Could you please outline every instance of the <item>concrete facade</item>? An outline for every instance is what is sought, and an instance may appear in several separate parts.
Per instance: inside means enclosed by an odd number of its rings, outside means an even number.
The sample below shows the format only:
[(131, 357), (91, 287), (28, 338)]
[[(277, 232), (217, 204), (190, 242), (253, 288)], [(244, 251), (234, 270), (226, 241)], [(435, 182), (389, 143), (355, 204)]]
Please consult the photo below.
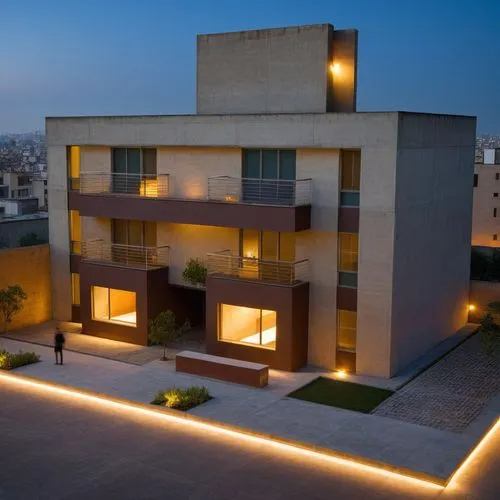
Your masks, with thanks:
[[(109, 169), (110, 147), (114, 145), (145, 146), (159, 145), (157, 155), (158, 173), (169, 173), (172, 197), (206, 200), (208, 177), (214, 175), (241, 176), (241, 147), (295, 147), (297, 151), (297, 178), (313, 178), (311, 230), (296, 233), (296, 259), (310, 258), (309, 357), (309, 363), (335, 369), (337, 262), (337, 220), (339, 181), (339, 149), (360, 148), (362, 160), (358, 287), (357, 373), (388, 377), (457, 329), (466, 321), (468, 259), (464, 250), (471, 245), (467, 233), (471, 217), (466, 201), (473, 195), (467, 192), (466, 185), (471, 176), (475, 121), (469, 118), (399, 113), (281, 115), (77, 118), (48, 119), (47, 132), (50, 158), (63, 160), (66, 145), (77, 144), (83, 147), (81, 172), (89, 171), (98, 163), (103, 170)], [(187, 259), (227, 248), (237, 252), (239, 231), (216, 227), (157, 223), (157, 244), (170, 246), (171, 267), (169, 280), (174, 284), (182, 284), (182, 271)], [(59, 299), (54, 299), (54, 312), (58, 319), (68, 319), (71, 309), (68, 298), (70, 287), (67, 239), (67, 199), (54, 183), (65, 184), (64, 176), (51, 175), (58, 163), (49, 161), (51, 192), (56, 195), (49, 205), (59, 222), (51, 226), (53, 253), (53, 282), (67, 292)], [(109, 219), (82, 217), (82, 240), (100, 238), (110, 242)], [(428, 218), (447, 222), (451, 234), (446, 234), (437, 226), (426, 236)], [(461, 247), (444, 272), (439, 262), (452, 251), (448, 239)], [(422, 321), (422, 308), (430, 306), (434, 314)], [(444, 185), (452, 171), (455, 181), (451, 190)], [(422, 251), (431, 240), (438, 252)], [(56, 258), (59, 252), (67, 254), (65, 259)], [(458, 209), (463, 217), (454, 221)], [(427, 206), (424, 217), (419, 209)], [(437, 309), (448, 311), (438, 316)]]
[[(281, 304), (277, 323), (287, 344), (281, 344), (279, 330), (274, 341), (276, 352), (332, 370), (349, 363), (349, 369), (363, 375), (390, 377), (461, 327), (467, 319), (472, 188), (471, 184), (476, 118), (395, 112), (355, 113), (357, 69), (357, 31), (349, 30), (335, 31), (330, 24), (202, 36), (198, 37), (197, 115), (47, 118), (46, 129), (48, 146), (50, 227), (54, 316), (63, 321), (72, 316), (70, 271), (79, 272), (69, 255), (68, 208), (82, 211), (81, 228), (83, 242), (97, 238), (111, 244), (111, 218), (155, 221), (157, 247), (169, 246), (168, 276), (162, 300), (177, 305), (190, 295), (181, 276), (187, 260), (227, 249), (236, 254), (236, 267), (213, 272), (207, 283), (206, 305), (217, 306), (234, 293), (235, 306), (266, 309), (265, 297), (274, 297), (270, 290), (298, 301), (300, 294), (285, 292), (279, 286), (301, 286), (308, 294), (300, 297), (301, 318), (309, 318), (301, 331), (288, 331), (294, 313)], [(293, 186), (293, 202), (252, 201), (223, 192), (222, 198), (210, 198), (209, 178), (223, 177), (222, 182), (236, 182), (242, 191), (256, 180), (243, 179), (244, 148), (265, 150), (287, 149), (295, 151), (295, 180), (277, 176), (277, 170), (271, 177), (274, 186)], [(293, 280), (280, 282), (279, 263), (261, 260), (257, 286), (251, 285), (244, 265), (249, 256), (240, 254), (240, 229), (293, 232), (285, 236), (294, 242), (294, 258), (308, 268), (307, 277), (297, 279), (295, 263), (286, 260), (284, 269), (293, 269)], [(168, 191), (150, 197), (138, 191), (127, 195), (112, 188), (112, 147), (156, 148), (156, 176), (168, 177)], [(80, 146), (80, 175), (103, 172), (109, 192), (74, 191), (67, 181), (66, 147)], [(272, 352), (235, 342), (222, 347), (217, 331), (220, 317), (212, 310), (206, 311), (208, 348), (241, 354), (249, 359), (276, 359)], [(355, 275), (357, 285), (341, 283), (338, 264), (339, 231), (358, 240)], [(339, 344), (338, 310), (355, 313), (355, 348)], [(343, 161), (348, 168), (360, 170), (360, 184), (340, 192)], [(312, 189), (305, 204), (297, 203), (296, 194), (305, 181)], [(160, 306), (150, 288), (151, 307), (140, 298), (143, 312)], [(262, 165), (259, 192), (269, 187)], [(271, 266), (278, 266), (274, 284), (267, 283)], [(307, 355), (295, 356), (297, 348), (307, 349)], [(252, 297), (250, 291), (264, 290), (261, 297)], [(347, 164), (349, 153), (361, 159)]]
[(473, 205), (472, 246), (500, 247), (500, 164), (475, 164), (474, 171), (477, 180), (477, 184), (474, 188)]
[[(316, 25), (205, 35), (199, 35), (197, 41), (197, 110), (198, 114), (275, 113), (330, 112), (352, 112), (356, 110), (356, 97), (355, 93), (357, 58), (357, 30), (336, 31), (331, 24)], [(332, 74), (329, 67), (336, 63), (336, 75)]]
[(24, 303), (23, 308), (14, 318), (8, 329), (16, 329), (44, 322), (51, 318), (51, 291), (49, 245), (37, 246), (0, 250), (0, 289), (16, 284), (22, 287), (28, 298)]

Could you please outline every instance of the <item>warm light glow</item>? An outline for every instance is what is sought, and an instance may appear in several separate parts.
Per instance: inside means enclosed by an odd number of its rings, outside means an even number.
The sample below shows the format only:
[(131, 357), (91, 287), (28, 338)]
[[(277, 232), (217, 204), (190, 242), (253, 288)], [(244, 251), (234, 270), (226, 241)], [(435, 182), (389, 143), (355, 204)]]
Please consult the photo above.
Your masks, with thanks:
[(238, 201), (237, 197), (236, 197), (232, 195), (226, 195), (224, 198), (225, 201), (227, 202), (234, 203)]
[(239, 342), (255, 344), (257, 345), (261, 344), (264, 345), (271, 344), (276, 342), (276, 327), (272, 327), (262, 331), (262, 343), (261, 341), (259, 333), (249, 336), (242, 338)]
[(127, 313), (119, 315), (112, 316), (110, 319), (111, 321), (122, 322), (127, 323), (136, 324), (136, 312), (129, 312), (131, 313)]
[(140, 189), (140, 196), (147, 197), (158, 197), (158, 180), (156, 179), (143, 179), (145, 180), (141, 180)]
[(472, 304), (469, 304), (468, 306), (468, 310), (471, 311), (472, 311), (476, 310), (476, 306)]
[(344, 378), (348, 375), (347, 374), (346, 370), (342, 369), (340, 369), (336, 371), (336, 374), (338, 378)]
[(332, 63), (330, 66), (330, 71), (331, 71), (333, 75), (339, 75), (340, 73), (340, 64), (338, 63)]
[(104, 398), (75, 390), (32, 380), (19, 376), (0, 373), (0, 380), (6, 383), (38, 389), (47, 393), (52, 396), (56, 394), (70, 398), (91, 403), (90, 408), (93, 409), (97, 405), (113, 409), (117, 409), (145, 417), (167, 422), (173, 422), (177, 424), (203, 431), (205, 436), (210, 433), (254, 444), (263, 447), (271, 448), (309, 460), (314, 459), (350, 469), (388, 479), (398, 480), (406, 483), (412, 487), (421, 487), (437, 489), (443, 489), (443, 485), (431, 481), (418, 478), (370, 465), (347, 458), (306, 448), (307, 445), (296, 445), (281, 442), (272, 438), (262, 437), (257, 434), (230, 429), (220, 426), (216, 422), (210, 423), (199, 420), (193, 415), (179, 415), (173, 410), (155, 410), (129, 403)]
[(453, 483), (457, 482), (458, 479), (464, 472), (469, 466), (473, 460), (477, 457), (478, 453), (490, 442), (496, 432), (500, 432), (500, 416), (489, 430), (478, 443), (472, 451), (462, 463), (454, 472), (448, 481), (447, 486)]

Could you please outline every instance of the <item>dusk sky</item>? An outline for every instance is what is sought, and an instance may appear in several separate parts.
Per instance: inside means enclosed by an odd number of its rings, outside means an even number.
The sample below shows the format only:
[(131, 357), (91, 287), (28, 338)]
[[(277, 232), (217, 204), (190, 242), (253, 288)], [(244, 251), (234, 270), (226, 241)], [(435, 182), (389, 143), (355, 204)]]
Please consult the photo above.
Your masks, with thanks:
[(358, 111), (408, 110), (412, 111), (478, 115), (478, 133), (500, 133), (500, 0), (266, 0), (239, 1), (231, 0), (0, 0), (0, 132), (16, 132), (44, 128), (44, 116), (151, 114), (182, 114), (195, 112), (196, 34), (330, 22), (337, 28), (358, 28), (359, 39)]

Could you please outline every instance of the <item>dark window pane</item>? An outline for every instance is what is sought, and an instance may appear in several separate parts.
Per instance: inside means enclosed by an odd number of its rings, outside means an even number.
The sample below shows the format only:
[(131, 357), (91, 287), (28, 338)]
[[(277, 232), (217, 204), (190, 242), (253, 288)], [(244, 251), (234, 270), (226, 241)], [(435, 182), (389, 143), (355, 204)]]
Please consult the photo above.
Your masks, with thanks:
[(262, 150), (262, 179), (278, 179), (278, 150)]
[(244, 149), (243, 152), (243, 178), (254, 178), (256, 179), (260, 178), (260, 150), (256, 149)]
[(113, 160), (112, 169), (112, 173), (126, 173), (127, 168), (126, 167), (126, 149), (122, 148), (114, 148), (112, 152), (112, 162)]
[(338, 282), (339, 286), (343, 286), (357, 288), (357, 273), (345, 272), (339, 272), (338, 275)]
[(478, 185), (478, 174), (474, 174), (473, 187), (477, 187)]
[(341, 151), (341, 190), (360, 190), (360, 160), (361, 158), (360, 151)]
[(280, 154), (279, 179), (290, 180), (296, 180), (296, 150), (280, 150), (279, 156)]
[(143, 169), (142, 173), (146, 175), (150, 175), (154, 176), (157, 172), (157, 150), (152, 148), (143, 149)]
[(127, 221), (119, 219), (112, 220), (113, 238), (113, 244), (120, 244), (127, 245)]
[(141, 150), (138, 148), (131, 148), (127, 150), (127, 174), (140, 174), (141, 170)]
[(343, 206), (359, 206), (360, 198), (360, 196), (359, 192), (341, 192), (340, 195), (340, 205)]

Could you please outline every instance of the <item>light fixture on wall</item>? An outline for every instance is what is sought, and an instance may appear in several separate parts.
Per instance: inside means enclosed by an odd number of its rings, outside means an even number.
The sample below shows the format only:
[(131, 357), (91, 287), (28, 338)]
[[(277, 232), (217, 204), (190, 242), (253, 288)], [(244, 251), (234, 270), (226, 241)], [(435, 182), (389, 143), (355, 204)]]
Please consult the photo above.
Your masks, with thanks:
[(469, 304), (468, 306), (468, 310), (471, 312), (476, 310), (476, 306), (473, 304)]
[(333, 75), (336, 76), (340, 75), (341, 71), (341, 68), (339, 63), (331, 63), (329, 67), (330, 70)]

